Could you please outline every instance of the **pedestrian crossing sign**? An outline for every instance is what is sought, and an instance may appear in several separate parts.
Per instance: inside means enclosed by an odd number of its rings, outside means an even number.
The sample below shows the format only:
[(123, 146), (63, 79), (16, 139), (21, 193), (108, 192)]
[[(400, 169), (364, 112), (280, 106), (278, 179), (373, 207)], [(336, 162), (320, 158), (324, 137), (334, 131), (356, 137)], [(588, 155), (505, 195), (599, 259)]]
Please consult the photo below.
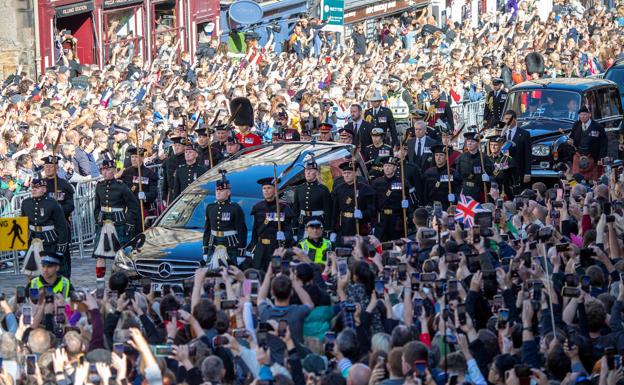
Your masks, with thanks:
[(0, 218), (0, 251), (27, 250), (28, 248), (28, 217), (12, 217), (8, 218)]

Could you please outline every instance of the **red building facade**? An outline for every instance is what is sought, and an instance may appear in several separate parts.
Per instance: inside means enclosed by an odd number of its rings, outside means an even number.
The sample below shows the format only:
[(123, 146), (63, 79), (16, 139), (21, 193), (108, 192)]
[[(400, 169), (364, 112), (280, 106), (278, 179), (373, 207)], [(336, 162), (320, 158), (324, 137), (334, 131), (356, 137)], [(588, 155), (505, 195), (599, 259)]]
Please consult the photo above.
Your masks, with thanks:
[(173, 53), (181, 50), (189, 51), (194, 55), (198, 41), (218, 35), (219, 17), (219, 0), (88, 0), (84, 1), (68, 0), (41, 0), (38, 4), (39, 30), (38, 39), (40, 62), (39, 69), (43, 70), (56, 64), (64, 52), (71, 50), (81, 64), (96, 64), (102, 67), (111, 63), (114, 57), (116, 63), (128, 62), (134, 57), (139, 57), (145, 62), (151, 62), (157, 58), (165, 60)]

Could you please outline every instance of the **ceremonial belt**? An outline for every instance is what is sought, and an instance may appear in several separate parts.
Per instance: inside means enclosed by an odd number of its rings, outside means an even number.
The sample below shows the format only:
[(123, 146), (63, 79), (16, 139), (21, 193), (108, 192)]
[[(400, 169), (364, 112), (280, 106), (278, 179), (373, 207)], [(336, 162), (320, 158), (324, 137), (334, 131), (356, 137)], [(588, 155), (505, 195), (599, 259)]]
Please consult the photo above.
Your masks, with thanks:
[(52, 225), (46, 226), (38, 226), (30, 225), (28, 226), (31, 231), (39, 232), (50, 231), (54, 230), (56, 228)]
[(237, 230), (223, 231), (221, 231), (211, 230), (211, 235), (218, 237), (225, 237), (237, 235)]
[(352, 218), (354, 217), (354, 213), (352, 212), (341, 212), (341, 216), (342, 216), (346, 218)]
[(114, 207), (106, 206), (102, 206), (101, 209), (102, 212), (110, 213), (117, 212), (121, 212), (125, 210), (124, 208)]
[(382, 212), (385, 215), (392, 215), (398, 212), (393, 209), (383, 209)]
[(270, 245), (271, 243), (271, 239), (263, 238), (260, 239), (260, 240), (263, 245)]
[(320, 216), (324, 215), (324, 211), (323, 210), (309, 211), (301, 210), (300, 213), (303, 216)]

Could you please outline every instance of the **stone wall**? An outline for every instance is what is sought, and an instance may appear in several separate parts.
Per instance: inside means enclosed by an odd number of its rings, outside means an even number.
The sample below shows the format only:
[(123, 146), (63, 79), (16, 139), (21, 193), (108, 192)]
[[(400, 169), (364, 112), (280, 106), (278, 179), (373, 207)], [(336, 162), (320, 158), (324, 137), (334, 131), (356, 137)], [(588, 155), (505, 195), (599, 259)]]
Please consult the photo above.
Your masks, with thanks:
[(31, 76), (35, 76), (35, 52), (34, 13), (32, 0), (0, 0), (0, 15), (3, 15), (0, 25), (0, 77), (3, 78), (9, 74), (15, 72), (19, 64), (22, 64), (22, 70)]

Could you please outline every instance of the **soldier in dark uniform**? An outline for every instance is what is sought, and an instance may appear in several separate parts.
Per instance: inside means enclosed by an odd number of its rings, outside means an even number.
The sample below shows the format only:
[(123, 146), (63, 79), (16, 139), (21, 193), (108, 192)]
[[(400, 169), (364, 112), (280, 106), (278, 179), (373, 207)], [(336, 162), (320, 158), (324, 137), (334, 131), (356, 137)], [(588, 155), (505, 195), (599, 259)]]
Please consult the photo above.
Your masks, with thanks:
[(384, 160), (384, 176), (378, 178), (372, 182), (372, 186), (375, 191), (376, 197), (376, 208), (378, 216), (374, 229), (374, 235), (382, 241), (386, 241), (395, 239), (403, 233), (402, 208), (409, 208), (410, 200), (410, 196), (409, 191), (411, 188), (409, 181), (405, 180), (405, 200), (403, 200), (402, 188), (403, 188), (401, 177), (397, 171), (399, 160), (393, 157), (389, 157)]
[[(440, 202), (445, 211), (450, 205), (449, 201), (452, 200), (453, 203), (457, 202), (456, 198), (460, 192), (461, 186), (461, 178), (458, 172), (454, 169), (450, 167), (450, 172), (447, 172), (447, 157), (446, 153), (447, 149), (442, 144), (431, 146), (434, 157), (434, 161), (435, 165), (426, 170), (423, 176), (424, 184), (423, 196), (424, 200), (423, 205), (431, 205), (436, 202)], [(449, 180), (451, 183), (451, 191), (452, 197), (449, 197)]]
[(198, 162), (208, 169), (212, 168), (211, 167), (211, 158), (212, 160), (212, 167), (213, 167), (225, 158), (224, 157), (222, 150), (213, 145), (209, 146), (208, 135), (210, 134), (206, 128), (202, 128), (195, 131), (198, 135), (197, 142), (199, 157)]
[(196, 145), (190, 142), (186, 142), (184, 155), (186, 163), (185, 165), (178, 168), (174, 174), (174, 180), (173, 199), (176, 199), (181, 193), (185, 189), (207, 171), (208, 171), (208, 168), (198, 163), (198, 151)]
[(172, 140), (173, 153), (169, 155), (163, 164), (164, 175), (163, 180), (162, 193), (163, 199), (168, 203), (173, 201), (174, 174), (177, 169), (187, 163), (186, 162), (184, 156), (184, 146), (183, 142), (184, 138), (180, 137), (173, 137)]
[(277, 207), (275, 199), (275, 193), (274, 178), (270, 177), (258, 180), (258, 184), (261, 185), (263, 197), (264, 199), (254, 205), (251, 211), (251, 215), (254, 219), (252, 233), (252, 238), (248, 249), (253, 250), (253, 268), (266, 271), (274, 251), (281, 245), (288, 246), (292, 240), (292, 233), (294, 218), (292, 210), (286, 202), (280, 201), (280, 211), (279, 220), (281, 228), (281, 232), (278, 231), (278, 222)]
[(376, 160), (379, 158), (385, 158), (393, 155), (393, 151), (392, 147), (384, 143), (384, 132), (382, 128), (376, 127), (371, 130), (372, 144), (369, 145), (362, 149), (362, 155), (368, 166), (369, 176), (370, 180), (373, 180), (383, 175), (383, 165)]
[(301, 137), (299, 133), (296, 129), (290, 128), (288, 128), (284, 131), (283, 138), (286, 142), (300, 141)]
[(223, 124), (215, 126), (215, 140), (211, 143), (211, 147), (219, 151), (224, 158), (226, 155), (226, 142), (228, 138), (232, 136), (230, 132), (230, 129), (228, 125)]
[(383, 129), (386, 136), (390, 135), (391, 142), (393, 147), (397, 147), (399, 144), (395, 121), (391, 110), (385, 107), (381, 106), (381, 102), (384, 100), (380, 93), (376, 91), (369, 100), (371, 103), (372, 107), (366, 110), (364, 114), (364, 120), (373, 124), (374, 127), (379, 127)]
[[(43, 170), (47, 187), (47, 193), (49, 197), (56, 199), (63, 209), (63, 213), (68, 227), (68, 246), (64, 250), (64, 255), (61, 259), (60, 272), (64, 276), (69, 278), (71, 275), (71, 257), (70, 253), (71, 239), (71, 217), (74, 210), (74, 187), (66, 180), (57, 176), (58, 168), (58, 163), (59, 157), (50, 155), (42, 159), (44, 166)], [(55, 182), (55, 175), (56, 177), (56, 185)]]
[(67, 223), (64, 216), (63, 210), (59, 203), (46, 194), (47, 188), (46, 182), (42, 179), (36, 178), (31, 181), (31, 188), (32, 196), (23, 200), (21, 208), (21, 216), (28, 217), (29, 233), (29, 244), (30, 248), (26, 256), (24, 264), (24, 271), (36, 272), (39, 268), (36, 263), (35, 250), (38, 246), (32, 243), (36, 240), (40, 240), (42, 249), (39, 252), (41, 257), (41, 252), (56, 255), (59, 259), (63, 259), (68, 248), (69, 236)]
[(374, 190), (367, 184), (357, 180), (357, 210), (355, 206), (354, 191), (354, 181), (356, 174), (353, 172), (354, 166), (352, 162), (345, 162), (340, 165), (344, 182), (334, 188), (332, 192), (333, 209), (332, 211), (336, 217), (334, 219), (334, 232), (339, 236), (352, 236), (356, 234), (356, 220), (359, 224), (359, 234), (366, 235), (370, 232), (370, 224), (375, 212), (374, 200), (375, 194)]
[(453, 134), (445, 131), (444, 131), (440, 133), (441, 143), (442, 145), (447, 146), (448, 146), (448, 154), (449, 164), (454, 167), (455, 162), (457, 159), (461, 154), (461, 152), (454, 149), (452, 144)]
[(115, 165), (113, 161), (104, 160), (101, 167), (102, 180), (98, 182), (95, 191), (94, 213), (97, 226), (96, 231), (97, 235), (95, 243), (96, 247), (92, 257), (97, 258), (96, 265), (96, 279), (103, 279), (106, 271), (106, 264), (105, 259), (113, 259), (120, 248), (135, 235), (135, 225), (139, 216), (139, 205), (135, 196), (125, 183), (120, 180), (115, 179)]
[(501, 149), (505, 141), (505, 136), (488, 136), (490, 153), (489, 158), (493, 165), (492, 181), (497, 183), (502, 199), (513, 199), (514, 196), (513, 191), (514, 179), (516, 179), (517, 166), (515, 160), (508, 155), (503, 153)]
[(462, 191), (464, 195), (469, 196), (480, 202), (485, 202), (485, 197), (483, 187), (483, 182), (489, 183), (493, 170), (493, 166), (491, 161), (487, 156), (483, 155), (483, 167), (481, 161), (481, 155), (479, 149), (479, 139), (476, 132), (464, 132), (466, 152), (460, 155), (457, 160), (455, 166), (461, 177), (462, 183)]
[(430, 88), (431, 99), (427, 102), (425, 102), (425, 109), (427, 113), (425, 120), (430, 127), (435, 127), (439, 125), (438, 121), (441, 121), (446, 127), (445, 129), (449, 132), (454, 132), (454, 123), (453, 114), (450, 105), (447, 101), (440, 100), (440, 91), (437, 85), (433, 84)]
[[(240, 205), (230, 201), (231, 191), (230, 183), (225, 177), (225, 172), (223, 178), (216, 182), (216, 187), (215, 191), (216, 201), (206, 206), (206, 225), (203, 237), (203, 254), (205, 262), (209, 262), (209, 258), (212, 258), (211, 264), (215, 267), (219, 263), (226, 263), (232, 265), (238, 265), (237, 257), (244, 255), (246, 244), (247, 246), (247, 228), (244, 213)], [(228, 255), (223, 255), (215, 252), (217, 249), (221, 250), (225, 249)]]
[[(149, 210), (154, 203), (158, 195), (158, 176), (153, 170), (141, 164), (141, 180), (139, 180), (139, 174), (138, 170), (139, 156), (143, 157), (146, 149), (142, 148), (130, 147), (128, 151), (131, 161), (131, 166), (123, 171), (120, 179), (125, 183), (139, 201), (142, 200), (144, 205), (144, 210)], [(139, 183), (141, 186), (141, 195), (139, 191)], [(140, 220), (137, 224), (137, 229), (140, 224)]]
[(502, 78), (494, 78), (492, 81), (493, 85), (493, 89), (488, 93), (485, 104), (484, 111), (484, 123), (488, 128), (492, 128), (494, 124), (501, 120), (504, 110), (504, 106), (507, 100), (508, 94), (504, 89), (504, 82)]
[(333, 228), (331, 223), (332, 215), (331, 211), (332, 207), (331, 194), (327, 187), (318, 181), (319, 168), (317, 163), (313, 160), (307, 160), (304, 166), (305, 182), (295, 188), (293, 208), (294, 213), (299, 219), (297, 225), (297, 235), (300, 236), (304, 233), (304, 227), (311, 219), (318, 219), (324, 223), (324, 228), (329, 229)]
[(332, 134), (333, 125), (332, 125), (328, 123), (322, 123), (319, 127), (319, 141), (331, 142), (335, 141), (333, 139), (333, 132)]

